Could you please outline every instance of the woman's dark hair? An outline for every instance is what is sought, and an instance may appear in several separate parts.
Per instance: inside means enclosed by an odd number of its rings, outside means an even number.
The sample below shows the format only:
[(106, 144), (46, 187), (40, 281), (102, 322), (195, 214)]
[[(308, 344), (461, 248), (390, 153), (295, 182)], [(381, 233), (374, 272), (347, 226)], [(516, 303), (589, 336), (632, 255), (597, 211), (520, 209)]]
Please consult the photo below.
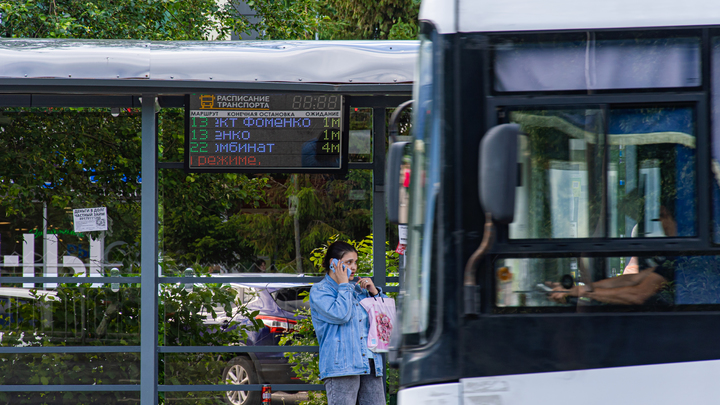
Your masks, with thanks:
[(330, 260), (335, 259), (341, 260), (344, 255), (348, 253), (353, 252), (357, 254), (357, 250), (351, 244), (344, 242), (340, 241), (336, 241), (329, 246), (323, 259), (322, 266), (327, 274), (330, 270)]

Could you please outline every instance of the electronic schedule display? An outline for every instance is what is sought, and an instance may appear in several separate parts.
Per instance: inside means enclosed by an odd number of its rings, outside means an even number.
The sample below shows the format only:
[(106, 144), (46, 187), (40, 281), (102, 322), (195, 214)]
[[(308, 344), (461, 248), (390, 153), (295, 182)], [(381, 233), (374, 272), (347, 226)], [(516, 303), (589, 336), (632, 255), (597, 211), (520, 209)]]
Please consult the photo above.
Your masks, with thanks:
[(239, 93), (195, 93), (186, 95), (185, 155), (185, 169), (190, 172), (304, 172), (329, 173), (347, 170), (347, 138), (345, 97), (337, 94), (297, 93), (277, 94)]

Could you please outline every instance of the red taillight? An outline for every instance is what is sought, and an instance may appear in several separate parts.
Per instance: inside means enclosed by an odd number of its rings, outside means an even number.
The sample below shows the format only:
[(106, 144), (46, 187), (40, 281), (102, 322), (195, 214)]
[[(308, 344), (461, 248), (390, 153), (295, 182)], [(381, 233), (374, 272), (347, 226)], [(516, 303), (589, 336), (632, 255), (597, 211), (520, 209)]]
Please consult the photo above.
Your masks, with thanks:
[(266, 327), (270, 328), (270, 333), (286, 333), (294, 330), (297, 321), (290, 319), (279, 317), (269, 316), (263, 315), (259, 315), (255, 318), (262, 321)]

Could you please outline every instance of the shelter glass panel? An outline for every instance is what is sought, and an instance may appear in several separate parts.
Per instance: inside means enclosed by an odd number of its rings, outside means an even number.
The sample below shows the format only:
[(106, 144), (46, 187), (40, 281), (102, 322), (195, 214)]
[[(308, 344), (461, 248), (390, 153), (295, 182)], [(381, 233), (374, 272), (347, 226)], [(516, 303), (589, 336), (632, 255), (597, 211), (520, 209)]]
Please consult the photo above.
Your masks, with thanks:
[(373, 132), (373, 108), (358, 108), (350, 106), (350, 128), (348, 149), (350, 162), (373, 162), (373, 143), (375, 138)]
[(3, 275), (28, 276), (82, 275), (101, 276), (116, 266), (122, 274), (133, 274), (131, 263), (137, 263), (137, 253), (133, 243), (140, 236), (140, 115), (134, 110), (115, 116), (109, 109), (95, 108), (0, 108), (0, 148), (4, 151), (0, 159), (0, 194), (12, 197), (0, 200), (0, 263)]
[[(140, 353), (19, 353), (17, 354), (0, 354), (0, 385), (111, 385), (115, 384), (130, 385), (140, 385)], [(49, 399), (55, 397), (51, 394), (40, 402), (15, 402), (11, 400), (5, 403), (68, 403), (62, 401), (54, 402)]]
[(47, 391), (7, 392), (0, 393), (0, 400), (6, 401), (13, 404), (31, 404), (35, 403), (56, 404), (72, 403), (73, 404), (115, 404), (140, 403), (140, 392), (139, 391), (97, 391), (77, 392), (57, 391), (53, 392)]
[[(92, 280), (104, 276), (139, 276), (139, 255), (135, 242), (140, 237), (140, 114), (131, 110), (118, 115), (107, 108), (2, 108), (0, 114), (0, 194), (8, 196), (0, 201), (0, 277), (22, 277), (28, 281), (2, 282), (0, 289), (2, 346), (107, 345), (139, 345), (139, 289), (120, 283), (116, 288)], [(31, 277), (67, 277), (68, 283), (47, 282), (35, 283)]]
[(158, 122), (157, 128), (158, 144), (158, 162), (183, 162), (184, 159), (185, 115), (184, 109), (178, 108), (164, 108), (157, 114)]
[[(265, 273), (312, 274), (321, 272), (319, 261), (323, 254), (323, 246), (336, 238), (371, 244), (373, 205), (372, 190), (373, 174), (371, 170), (349, 170), (346, 175), (275, 174), (249, 175), (237, 173), (186, 173), (180, 170), (161, 170), (159, 179), (161, 267), (164, 275), (182, 276), (189, 266), (194, 275), (234, 273)], [(368, 253), (367, 260), (361, 261), (359, 272), (369, 274), (372, 269), (372, 256)]]
[(140, 289), (123, 283), (113, 284), (90, 283), (84, 284), (64, 284), (56, 285), (48, 283), (23, 288), (21, 285), (0, 287), (0, 332), (2, 336), (0, 346), (6, 347), (47, 346), (140, 345)]
[[(160, 355), (161, 363), (164, 368), (164, 373), (161, 373), (159, 383), (167, 385), (210, 385), (223, 383), (223, 373), (230, 360), (236, 356), (234, 353), (164, 353)], [(252, 383), (258, 383), (257, 379), (254, 375), (253, 382), (246, 381), (245, 384)], [(248, 372), (254, 372), (254, 369), (249, 369)]]

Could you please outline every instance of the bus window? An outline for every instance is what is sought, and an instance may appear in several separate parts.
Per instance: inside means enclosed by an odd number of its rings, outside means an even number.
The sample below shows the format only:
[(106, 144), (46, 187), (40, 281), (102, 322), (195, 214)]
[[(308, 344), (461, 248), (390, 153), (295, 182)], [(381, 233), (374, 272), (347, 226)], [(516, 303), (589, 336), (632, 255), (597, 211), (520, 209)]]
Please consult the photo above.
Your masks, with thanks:
[[(613, 257), (579, 258), (575, 257), (518, 259), (514, 258), (499, 259), (495, 261), (496, 283), (496, 312), (504, 313), (521, 312), (538, 312), (539, 306), (548, 311), (568, 309), (573, 310), (582, 305), (585, 310), (608, 311), (622, 308), (623, 312), (631, 308), (642, 311), (692, 310), (703, 309), (718, 310), (707, 305), (720, 305), (720, 256), (665, 256), (648, 254), (634, 258)], [(640, 273), (645, 271), (655, 274), (659, 282), (651, 289), (634, 288), (635, 281), (629, 280), (639, 273), (623, 274), (625, 270), (636, 262)], [(573, 285), (564, 285), (561, 281), (565, 277), (571, 277)], [(580, 293), (563, 293), (580, 289)]]
[(720, 124), (720, 90), (720, 37), (714, 37), (712, 43), (712, 118), (715, 125), (712, 126), (712, 157), (711, 161), (712, 175), (713, 180), (711, 189), (713, 216), (712, 239), (715, 244), (720, 244)]
[(521, 170), (521, 183), (516, 192), (515, 220), (510, 226), (510, 237), (514, 239), (555, 238), (583, 238), (603, 235), (604, 220), (599, 222), (602, 192), (602, 169), (604, 124), (605, 120), (601, 109), (597, 107), (582, 108), (560, 108), (548, 110), (523, 109), (510, 112), (509, 117), (510, 122), (520, 124), (522, 133), (519, 144), (519, 159)]
[(558, 40), (537, 41), (537, 36), (497, 39), (494, 63), (494, 89), (499, 92), (542, 91), (567, 91), (578, 90), (692, 87), (700, 85), (700, 39), (696, 37), (643, 38), (638, 34), (624, 34), (632, 38), (605, 39), (595, 38), (595, 34), (582, 33), (573, 37), (565, 36)]
[(631, 109), (620, 108), (611, 110), (609, 116), (609, 160), (608, 183), (610, 226), (609, 237), (662, 237), (667, 236), (659, 222), (661, 206), (672, 212), (677, 222), (676, 236), (696, 236), (695, 180), (696, 176), (695, 153), (695, 122), (693, 109), (688, 107), (664, 107), (662, 108)]
[[(644, 108), (626, 108), (622, 106), (599, 106), (545, 109), (523, 108), (507, 111), (509, 122), (520, 124), (523, 134), (519, 142), (520, 181), (516, 196), (515, 221), (509, 228), (510, 239), (615, 238), (636, 237), (696, 236), (697, 232), (696, 218), (696, 167), (695, 110), (688, 106), (651, 106)], [(678, 224), (672, 235), (666, 235), (660, 223), (661, 207), (672, 213)]]
[(433, 270), (433, 245), (436, 238), (435, 216), (440, 186), (440, 122), (438, 118), (438, 109), (434, 102), (434, 96), (437, 91), (438, 82), (433, 79), (435, 75), (432, 40), (427, 35), (421, 35), (418, 70), (419, 76), (414, 89), (413, 128), (412, 155), (410, 173), (410, 202), (408, 220), (408, 232), (409, 244), (423, 247), (408, 252), (403, 298), (403, 307), (402, 330), (408, 344), (422, 344), (425, 340), (431, 324), (431, 295), (438, 289), (431, 289), (432, 279), (438, 277)]

